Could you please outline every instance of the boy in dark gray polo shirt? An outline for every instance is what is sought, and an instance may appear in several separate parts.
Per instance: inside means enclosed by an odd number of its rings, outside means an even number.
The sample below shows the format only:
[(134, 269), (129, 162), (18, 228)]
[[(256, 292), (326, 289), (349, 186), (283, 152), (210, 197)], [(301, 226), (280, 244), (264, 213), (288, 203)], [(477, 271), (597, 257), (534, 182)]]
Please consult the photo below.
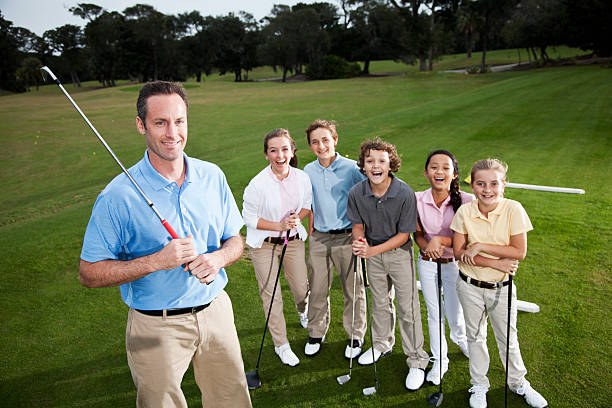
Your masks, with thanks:
[[(423, 348), (424, 340), (414, 266), (412, 244), (410, 233), (416, 232), (417, 212), (415, 193), (407, 184), (390, 173), (398, 171), (401, 161), (393, 145), (379, 139), (363, 142), (360, 149), (358, 165), (368, 179), (356, 184), (349, 192), (347, 214), (348, 218), (353, 224), (353, 254), (368, 259), (368, 274), (372, 299), (374, 360), (390, 353), (394, 344), (395, 310), (393, 302), (394, 292), (397, 296), (398, 317), (403, 350), (406, 355), (409, 372), (406, 378), (406, 388), (413, 391), (419, 389), (423, 384), (429, 357)], [(360, 365), (373, 364), (372, 351), (367, 349), (358, 360)]]

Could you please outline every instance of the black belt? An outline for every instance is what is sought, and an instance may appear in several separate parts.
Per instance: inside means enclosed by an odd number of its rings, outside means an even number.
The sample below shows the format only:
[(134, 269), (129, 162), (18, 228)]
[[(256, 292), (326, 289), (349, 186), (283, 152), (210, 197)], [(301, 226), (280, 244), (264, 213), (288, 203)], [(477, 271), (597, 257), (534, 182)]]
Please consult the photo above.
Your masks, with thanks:
[[(274, 244), (283, 244), (285, 239), (284, 237), (268, 237), (263, 240), (265, 241)], [(298, 237), (297, 233), (296, 235), (292, 236), (287, 239), (287, 241), (291, 241), (297, 239)]]
[[(212, 302), (202, 305), (193, 307), (173, 309), (166, 309), (166, 315), (171, 316), (185, 314), (190, 313), (195, 314), (207, 308)], [(134, 309), (143, 314), (151, 316), (163, 316), (164, 310), (144, 310)]]
[(509, 280), (497, 282), (492, 282), (480, 281), (473, 278), (467, 276), (459, 270), (459, 275), (464, 281), (477, 287), (490, 289), (494, 289), (507, 286), (510, 282)]
[(326, 233), (337, 235), (339, 234), (352, 233), (352, 228), (346, 228), (344, 229), (330, 230)]

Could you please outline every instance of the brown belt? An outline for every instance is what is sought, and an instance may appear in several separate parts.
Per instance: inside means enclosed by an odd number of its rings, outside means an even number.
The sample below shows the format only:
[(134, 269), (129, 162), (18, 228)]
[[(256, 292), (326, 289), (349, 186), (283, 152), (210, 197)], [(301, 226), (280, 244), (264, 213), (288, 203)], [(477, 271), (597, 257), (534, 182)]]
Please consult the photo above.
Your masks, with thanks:
[[(283, 237), (268, 237), (263, 240), (266, 242), (267, 242), (278, 245), (279, 244), (283, 244), (285, 238)], [(291, 241), (297, 239), (298, 237), (297, 233), (296, 235), (292, 236), (287, 239), (287, 241)]]
[[(438, 258), (440, 259), (440, 263), (445, 264), (454, 262), (456, 260), (453, 258)], [(426, 261), (436, 262), (437, 260), (438, 259), (428, 257), (421, 252), (420, 251), (421, 257), (422, 259)]]
[(473, 285), (481, 288), (494, 289), (506, 286), (509, 284), (509, 280), (497, 282), (492, 282), (480, 281), (473, 278), (469, 277), (460, 271), (459, 272), (460, 277), (466, 282)]

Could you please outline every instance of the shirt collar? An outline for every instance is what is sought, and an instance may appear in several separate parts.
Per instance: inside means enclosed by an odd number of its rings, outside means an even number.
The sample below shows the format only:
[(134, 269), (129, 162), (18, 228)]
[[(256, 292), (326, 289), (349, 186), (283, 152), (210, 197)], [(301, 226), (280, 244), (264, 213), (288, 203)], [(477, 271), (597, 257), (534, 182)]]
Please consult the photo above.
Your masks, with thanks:
[(424, 204), (427, 204), (432, 206), (438, 209), (444, 209), (450, 202), (450, 193), (449, 195), (442, 203), (440, 207), (437, 206), (433, 197), (433, 195), (432, 188), (430, 188), (424, 192), (422, 200)]
[[(400, 183), (398, 179), (391, 173), (389, 173), (390, 177), (392, 178), (391, 183), (388, 189), (384, 195), (379, 198), (384, 199), (393, 198), (397, 196), (400, 191)], [(376, 197), (371, 188), (369, 180), (367, 177), (364, 183), (365, 185), (365, 193), (364, 195), (368, 196), (372, 196)]]
[[(470, 202), (471, 208), (471, 218), (477, 218), (488, 219), (488, 217), (485, 217), (480, 211), (478, 207), (478, 201), (477, 199)], [(489, 215), (494, 215), (499, 216), (502, 212), (506, 202), (506, 198), (502, 198), (499, 203), (495, 209), (489, 212)]]
[(282, 183), (286, 181), (294, 179), (293, 178), (295, 173), (293, 170), (292, 166), (289, 166), (289, 171), (288, 175), (285, 179), (281, 180), (278, 179), (275, 174), (272, 170), (271, 168), (271, 164), (267, 166), (267, 172), (270, 178), (271, 178), (277, 183)]
[(315, 160), (317, 168), (321, 171), (328, 171), (332, 170), (336, 167), (340, 157), (341, 157), (337, 151), (335, 154), (335, 158), (333, 162), (327, 168), (321, 165), (318, 159), (318, 158)]
[[(144, 154), (143, 166), (141, 166), (141, 171), (144, 177), (151, 186), (157, 191), (162, 189), (175, 182), (174, 181), (170, 181), (164, 177), (154, 168), (149, 159), (148, 154), (148, 148)], [(191, 172), (187, 155), (183, 151), (183, 157), (185, 168), (185, 179), (183, 183), (191, 183), (192, 179)]]

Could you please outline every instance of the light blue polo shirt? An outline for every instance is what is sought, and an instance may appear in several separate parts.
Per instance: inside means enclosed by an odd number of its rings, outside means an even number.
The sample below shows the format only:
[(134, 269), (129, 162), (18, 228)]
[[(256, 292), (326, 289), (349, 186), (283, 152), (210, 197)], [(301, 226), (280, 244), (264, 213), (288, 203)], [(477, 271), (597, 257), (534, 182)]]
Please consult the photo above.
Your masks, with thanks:
[(330, 230), (334, 230), (350, 228), (351, 224), (346, 215), (348, 194), (353, 185), (366, 178), (360, 171), (355, 161), (344, 157), (336, 152), (336, 157), (330, 166), (326, 168), (320, 165), (318, 159), (304, 166), (304, 170), (308, 175), (311, 181), (313, 192), (312, 206), (314, 215), (314, 227), (317, 231), (326, 232)]
[[(223, 172), (215, 164), (184, 156), (186, 165), (185, 181), (180, 189), (176, 182), (170, 182), (158, 173), (151, 164), (145, 151), (144, 158), (128, 170), (130, 174), (181, 238), (193, 234), (196, 249), (200, 254), (215, 251), (221, 247), (221, 242), (239, 234), (243, 221)], [(81, 259), (90, 262), (105, 260), (130, 260), (157, 252), (163, 248), (171, 239), (167, 231), (125, 174), (121, 173), (110, 182), (97, 198), (84, 237)], [(121, 297), (128, 307), (147, 310), (190, 307), (210, 303), (227, 284), (227, 273), (222, 269), (210, 285), (202, 284), (188, 272), (183, 272), (183, 266), (170, 270), (161, 270), (120, 286)]]

